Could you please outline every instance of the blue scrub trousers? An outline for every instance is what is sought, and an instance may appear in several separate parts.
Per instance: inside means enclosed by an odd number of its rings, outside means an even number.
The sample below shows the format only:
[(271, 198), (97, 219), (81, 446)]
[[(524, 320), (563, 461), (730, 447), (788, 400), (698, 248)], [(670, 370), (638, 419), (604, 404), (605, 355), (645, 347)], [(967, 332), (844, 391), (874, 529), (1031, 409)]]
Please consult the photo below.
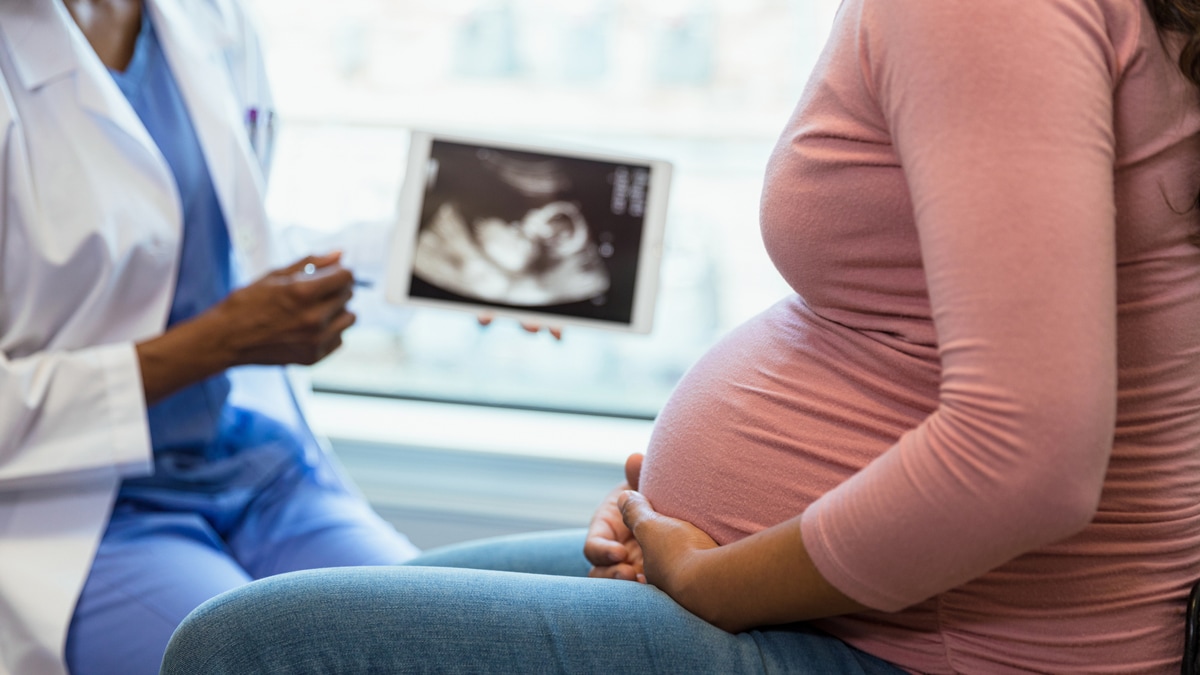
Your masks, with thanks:
[(401, 567), (322, 570), (283, 575), (245, 586), (210, 601), (187, 618), (172, 640), (163, 663), (163, 675), (229, 675), (249, 673), (523, 673), (790, 673), (874, 675), (899, 675), (905, 671), (802, 624), (729, 634), (693, 616), (653, 586), (626, 581), (581, 578), (589, 568), (582, 556), (584, 531), (569, 531), (491, 541), (430, 552)]
[(73, 616), (66, 645), (66, 661), (72, 675), (153, 675), (157, 672), (170, 635), (187, 614), (208, 599), (261, 578), (295, 570), (360, 565), (395, 565), (413, 557), (418, 550), (402, 535), (373, 512), (323, 455), (314, 467), (304, 461), (303, 447), (275, 422), (255, 414), (231, 409), (228, 414), (237, 416), (228, 440), (208, 449), (205, 454), (157, 452), (155, 476), (124, 483)]

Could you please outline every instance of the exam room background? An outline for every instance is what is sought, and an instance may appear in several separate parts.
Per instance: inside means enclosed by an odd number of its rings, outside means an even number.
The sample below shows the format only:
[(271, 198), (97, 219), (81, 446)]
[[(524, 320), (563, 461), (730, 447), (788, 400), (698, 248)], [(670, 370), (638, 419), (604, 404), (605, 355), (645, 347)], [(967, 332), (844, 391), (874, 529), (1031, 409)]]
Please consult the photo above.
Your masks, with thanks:
[(562, 342), (525, 335), (510, 321), (481, 330), (470, 315), (440, 310), (398, 310), (385, 306), (375, 289), (359, 299), (362, 319), (336, 354), (310, 371), (317, 394), (312, 417), (377, 508), (424, 547), (484, 535), (584, 524), (593, 505), (620, 479), (620, 459), (643, 446), (654, 417), (684, 370), (724, 332), (788, 292), (763, 251), (758, 233), (758, 201), (766, 159), (802, 88), (829, 30), (837, 0), (343, 0), (243, 0), (258, 22), (276, 97), (278, 134), (267, 206), (272, 218), (330, 232), (354, 223), (388, 220), (399, 194), (408, 129), (422, 127), (535, 141), (556, 141), (665, 158), (675, 164), (654, 331), (646, 336), (572, 327)]

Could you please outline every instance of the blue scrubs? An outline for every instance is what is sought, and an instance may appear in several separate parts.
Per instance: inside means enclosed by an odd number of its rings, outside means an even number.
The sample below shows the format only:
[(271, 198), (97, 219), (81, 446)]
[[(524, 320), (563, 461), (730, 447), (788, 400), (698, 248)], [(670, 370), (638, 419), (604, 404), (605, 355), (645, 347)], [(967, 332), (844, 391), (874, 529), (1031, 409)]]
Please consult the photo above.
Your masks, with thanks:
[[(71, 673), (155, 674), (172, 631), (189, 612), (210, 597), (258, 578), (294, 570), (337, 566), (398, 564), (417, 553), (409, 541), (376, 515), (323, 458), (307, 461), (303, 443), (284, 425), (258, 412), (229, 404), (230, 381), (223, 373), (187, 388), (151, 407), (148, 412), (155, 466), (154, 476), (124, 482), (72, 620), (65, 649)], [(180, 193), (184, 224), (179, 272), (168, 325), (187, 320), (215, 305), (232, 290), (231, 248), (226, 224), (196, 134), (146, 11), (131, 62), (124, 72), (112, 72), (115, 80), (168, 163)]]

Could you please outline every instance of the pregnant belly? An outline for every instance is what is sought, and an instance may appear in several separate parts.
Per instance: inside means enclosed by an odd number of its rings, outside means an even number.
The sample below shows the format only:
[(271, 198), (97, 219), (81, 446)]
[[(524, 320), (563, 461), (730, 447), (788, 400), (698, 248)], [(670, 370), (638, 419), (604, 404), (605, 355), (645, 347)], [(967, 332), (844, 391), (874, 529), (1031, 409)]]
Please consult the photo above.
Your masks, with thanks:
[(891, 446), (900, 435), (922, 421), (937, 405), (938, 372), (936, 360), (905, 355), (860, 332), (820, 319), (795, 297), (782, 301), (732, 332), (697, 362), (680, 383), (658, 418), (643, 467), (640, 488), (658, 511), (694, 523), (723, 545), (799, 514), (811, 502), (849, 477)]

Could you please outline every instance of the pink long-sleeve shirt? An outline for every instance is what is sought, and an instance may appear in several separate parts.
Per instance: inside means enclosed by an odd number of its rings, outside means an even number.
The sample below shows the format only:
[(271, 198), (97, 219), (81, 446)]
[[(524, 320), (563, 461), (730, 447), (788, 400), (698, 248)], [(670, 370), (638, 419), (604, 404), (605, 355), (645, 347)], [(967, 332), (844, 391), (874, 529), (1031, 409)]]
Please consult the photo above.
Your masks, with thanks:
[(692, 368), (660, 415), (643, 470), (642, 489), (658, 511), (690, 520), (724, 544), (803, 513), (800, 533), (819, 570), (833, 585), (875, 611), (821, 621), (820, 628), (905, 668), (923, 672), (1176, 672), (1181, 654), (1184, 598), (1200, 574), (1200, 251), (1188, 238), (1200, 232), (1200, 96), (1177, 67), (1178, 39), (1161, 40), (1142, 0), (845, 0), (825, 52), (769, 163), (760, 216), (763, 237), (777, 268), (797, 292), (731, 333)]

